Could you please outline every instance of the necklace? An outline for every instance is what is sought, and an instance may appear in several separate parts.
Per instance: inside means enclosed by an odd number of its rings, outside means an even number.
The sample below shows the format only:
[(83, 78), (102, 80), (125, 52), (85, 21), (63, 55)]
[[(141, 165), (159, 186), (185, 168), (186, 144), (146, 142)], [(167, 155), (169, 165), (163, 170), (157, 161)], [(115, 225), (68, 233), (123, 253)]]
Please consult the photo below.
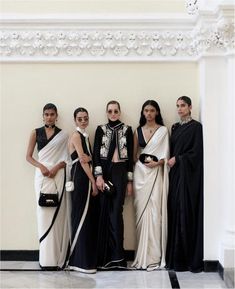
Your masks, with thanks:
[(48, 128), (54, 128), (55, 126), (55, 124), (51, 125), (49, 125), (45, 124), (45, 127)]
[(181, 125), (185, 124), (191, 121), (192, 119), (192, 117), (191, 116), (187, 116), (186, 118), (180, 120), (179, 124), (180, 122), (180, 126)]

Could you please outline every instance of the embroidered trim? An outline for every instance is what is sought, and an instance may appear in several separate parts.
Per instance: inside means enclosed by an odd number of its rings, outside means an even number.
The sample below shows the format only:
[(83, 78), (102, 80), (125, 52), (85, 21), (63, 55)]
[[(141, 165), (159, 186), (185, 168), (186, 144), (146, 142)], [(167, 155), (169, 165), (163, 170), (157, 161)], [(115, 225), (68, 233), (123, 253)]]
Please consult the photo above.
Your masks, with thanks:
[(103, 174), (102, 169), (102, 167), (100, 166), (96, 166), (94, 169), (94, 174), (95, 176), (102, 175)]

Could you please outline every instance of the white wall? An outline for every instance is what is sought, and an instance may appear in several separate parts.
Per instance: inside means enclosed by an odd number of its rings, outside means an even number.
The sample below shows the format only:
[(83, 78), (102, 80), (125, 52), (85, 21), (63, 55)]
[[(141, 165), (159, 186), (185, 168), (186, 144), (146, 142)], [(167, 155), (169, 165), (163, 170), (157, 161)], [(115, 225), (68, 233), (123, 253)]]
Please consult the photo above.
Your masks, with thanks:
[[(110, 99), (117, 99), (121, 104), (123, 121), (132, 125), (133, 129), (137, 128), (141, 106), (146, 99), (154, 99), (159, 102), (165, 122), (168, 127), (177, 120), (175, 105), (176, 99), (182, 95), (188, 95), (192, 97), (194, 105), (193, 116), (198, 120), (199, 108), (198, 83), (198, 72), (196, 63), (101, 63), (56, 64), (2, 64), (1, 91), (2, 144), (2, 160), (1, 164), (2, 172), (1, 199), (2, 210), (1, 237), (1, 249), (7, 250), (34, 249), (38, 248), (36, 224), (36, 201), (33, 186), (33, 180), (34, 168), (26, 162), (25, 156), (29, 135), (32, 129), (42, 125), (42, 107), (48, 102), (53, 102), (58, 106), (59, 114), (58, 125), (70, 133), (74, 128), (73, 119), (73, 112), (76, 107), (83, 106), (87, 108), (90, 114), (90, 124), (89, 129), (92, 142), (96, 125), (106, 121), (105, 106)], [(125, 210), (125, 249), (134, 249), (135, 242), (134, 219), (132, 201), (129, 197), (126, 201)]]
[[(234, 45), (232, 39), (234, 35), (234, 1), (230, 0), (198, 0), (199, 8), (208, 9), (212, 7), (211, 11), (199, 11), (198, 18), (186, 15), (185, 0), (68, 0), (64, 1), (50, 0), (1, 0), (0, 11), (4, 15), (13, 15), (6, 27), (2, 23), (4, 31), (23, 30), (18, 44), (13, 35), (3, 41), (6, 45), (3, 58), (6, 63), (1, 65), (1, 156), (1, 250), (38, 249), (36, 222), (36, 201), (33, 189), (33, 168), (24, 160), (30, 130), (42, 124), (42, 106), (49, 101), (57, 104), (60, 115), (58, 125), (70, 133), (73, 129), (72, 111), (78, 106), (83, 105), (89, 110), (91, 120), (89, 129), (92, 141), (96, 125), (105, 121), (105, 103), (111, 99), (117, 99), (121, 103), (123, 120), (136, 128), (142, 103), (147, 99), (154, 98), (159, 102), (165, 122), (168, 127), (176, 120), (175, 99), (183, 93), (193, 98), (193, 117), (202, 119), (204, 128), (205, 177), (204, 256), (206, 260), (218, 260), (224, 265), (225, 248), (235, 248), (234, 211), (234, 165), (230, 165), (234, 157), (234, 127), (228, 116), (233, 116), (234, 90)], [(137, 38), (141, 35), (142, 27), (147, 34), (156, 30), (160, 36), (154, 55), (137, 54), (136, 50), (120, 60), (120, 55), (112, 55), (115, 62), (110, 61), (109, 54), (100, 58), (108, 62), (94, 62), (95, 57), (88, 55), (88, 62), (81, 62), (88, 54), (74, 58), (66, 54), (65, 60), (53, 55), (40, 54), (44, 62), (40, 63), (40, 59), (29, 56), (28, 41), (23, 32), (32, 29), (47, 30), (55, 34), (60, 29), (88, 29), (85, 22), (76, 22), (69, 26), (69, 22), (57, 21), (53, 27), (53, 12), (62, 15), (79, 14), (90, 19), (99, 15), (110, 18), (120, 15), (128, 20), (124, 24), (120, 19), (116, 27), (115, 20), (112, 27), (107, 28), (109, 24), (97, 21), (95, 29), (111, 29), (114, 34), (117, 28), (124, 31), (133, 31)], [(127, 198), (125, 208), (125, 249), (134, 249), (135, 243), (134, 218), (132, 200)], [(10, 52), (8, 40), (20, 45), (21, 53)], [(36, 21), (30, 26), (27, 19), (22, 25), (17, 19), (26, 15)], [(48, 21), (37, 24), (36, 14), (43, 17), (49, 16)], [(141, 20), (133, 25), (128, 19), (130, 13)], [(145, 39), (138, 42), (139, 48), (145, 47)], [(147, 21), (141, 21), (143, 12)], [(121, 41), (121, 45), (127, 46), (126, 41)], [(52, 43), (44, 42), (44, 48)], [(57, 38), (55, 45), (61, 41)], [(223, 4), (214, 10), (219, 3)], [(152, 46), (148, 42), (147, 49)], [(230, 141), (233, 145), (226, 145)], [(98, 44), (103, 45), (103, 40)]]

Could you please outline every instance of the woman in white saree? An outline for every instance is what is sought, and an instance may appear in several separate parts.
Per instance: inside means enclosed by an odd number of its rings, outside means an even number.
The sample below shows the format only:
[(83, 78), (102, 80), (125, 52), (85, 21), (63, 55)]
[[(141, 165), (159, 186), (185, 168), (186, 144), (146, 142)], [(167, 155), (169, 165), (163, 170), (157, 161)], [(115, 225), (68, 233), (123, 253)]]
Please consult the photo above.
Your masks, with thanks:
[[(44, 270), (58, 270), (63, 268), (65, 264), (69, 241), (69, 237), (68, 224), (66, 210), (66, 197), (64, 190), (66, 175), (65, 171), (68, 158), (67, 145), (68, 137), (62, 130), (55, 126), (55, 123), (58, 116), (56, 105), (49, 103), (43, 107), (43, 118), (46, 125), (32, 131), (29, 142), (26, 159), (34, 166), (36, 167), (35, 178), (35, 187), (37, 203), (37, 212), (38, 230), (40, 246), (39, 251), (39, 261), (40, 267)], [(38, 202), (40, 193), (51, 194), (58, 192), (58, 198), (59, 202), (56, 207), (49, 207), (39, 206)], [(38, 149), (38, 161), (33, 156), (33, 154), (36, 144)]]
[(140, 125), (135, 132), (134, 137), (134, 157), (136, 162), (134, 172), (134, 193), (135, 191), (134, 203), (136, 214), (137, 246), (135, 258), (132, 266), (138, 269), (146, 269), (149, 271), (165, 266), (165, 256), (167, 233), (167, 204), (168, 182), (168, 175), (167, 162), (169, 155), (169, 137), (167, 128), (163, 124), (159, 106), (155, 100), (149, 100), (143, 103), (140, 120)]

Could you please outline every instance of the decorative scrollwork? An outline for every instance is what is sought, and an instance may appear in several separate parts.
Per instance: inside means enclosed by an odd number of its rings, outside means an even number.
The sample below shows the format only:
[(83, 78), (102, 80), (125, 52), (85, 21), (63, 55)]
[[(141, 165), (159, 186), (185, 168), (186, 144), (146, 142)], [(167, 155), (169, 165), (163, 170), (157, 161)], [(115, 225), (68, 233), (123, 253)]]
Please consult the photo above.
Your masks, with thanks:
[(10, 28), (0, 31), (0, 55), (4, 60), (13, 58), (18, 59), (24, 58), (29, 59), (52, 59), (67, 59), (71, 58), (79, 60), (86, 59), (91, 60), (96, 58), (103, 59), (125, 58), (128, 59), (152, 59), (182, 57), (197, 57), (206, 52), (224, 52), (234, 50), (234, 22), (223, 17), (219, 22), (215, 21), (213, 25), (197, 24), (193, 30), (185, 29), (181, 31), (172, 28), (167, 30), (161, 29), (145, 29), (145, 30), (122, 28), (124, 29), (105, 29), (85, 30), (80, 27), (76, 27), (57, 30), (49, 28), (38, 29), (37, 26), (28, 30), (21, 28), (14, 30)]

